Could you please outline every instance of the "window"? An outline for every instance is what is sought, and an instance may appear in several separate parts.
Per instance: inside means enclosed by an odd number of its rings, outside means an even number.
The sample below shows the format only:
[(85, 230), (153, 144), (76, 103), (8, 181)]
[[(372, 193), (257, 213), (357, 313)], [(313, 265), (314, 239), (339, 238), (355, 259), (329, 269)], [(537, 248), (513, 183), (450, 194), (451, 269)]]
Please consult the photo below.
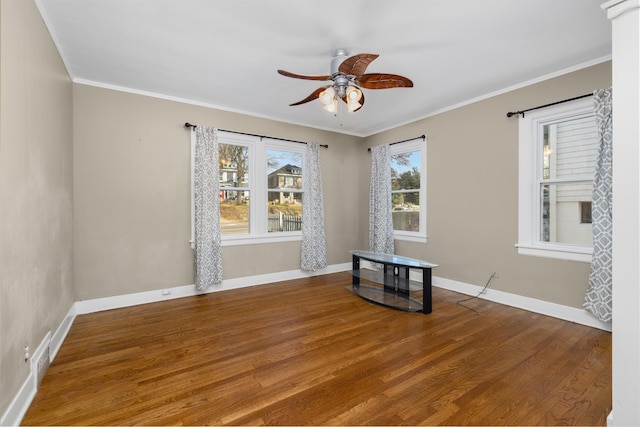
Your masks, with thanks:
[(394, 235), (395, 239), (426, 242), (426, 151), (424, 141), (422, 138), (390, 145), (391, 164), (392, 219), (393, 218)]
[(295, 240), (301, 240), (302, 218), (302, 192), (304, 145), (247, 135), (218, 131), (219, 151), (219, 179), (220, 221), (223, 246)]
[(219, 142), (219, 151), (220, 223), (222, 236), (237, 234), (248, 234), (250, 230), (250, 212), (249, 205), (251, 190), (250, 191), (249, 145), (226, 143)]
[(580, 222), (583, 224), (591, 224), (592, 222), (592, 202), (580, 202)]
[(520, 121), (519, 206), (519, 225), (518, 250), (520, 254), (590, 262), (592, 250), (591, 205), (592, 184), (597, 154), (597, 131), (591, 98), (587, 98), (528, 113)]
[(268, 228), (269, 233), (300, 231), (302, 227), (302, 153), (281, 149), (267, 149), (267, 156)]

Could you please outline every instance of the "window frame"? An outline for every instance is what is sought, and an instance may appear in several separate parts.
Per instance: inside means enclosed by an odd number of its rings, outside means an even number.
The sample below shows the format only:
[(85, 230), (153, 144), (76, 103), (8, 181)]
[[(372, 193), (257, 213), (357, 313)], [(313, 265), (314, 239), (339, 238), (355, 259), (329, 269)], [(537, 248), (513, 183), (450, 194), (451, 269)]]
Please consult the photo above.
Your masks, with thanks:
[[(299, 153), (302, 157), (302, 178), (304, 183), (305, 175), (304, 165), (306, 152), (304, 144), (294, 143), (263, 137), (218, 130), (218, 143), (248, 146), (249, 186), (245, 188), (250, 193), (249, 210), (249, 234), (221, 235), (221, 243), (223, 247), (230, 246), (297, 241), (302, 241), (302, 231), (268, 232), (268, 218), (267, 211), (268, 191), (267, 168), (267, 151), (271, 149)], [(194, 222), (193, 174), (195, 132), (192, 132), (192, 169), (191, 173), (192, 185), (191, 243), (193, 248), (195, 235)]]
[[(413, 232), (394, 229), (394, 239), (402, 241), (416, 242), (421, 243), (426, 243), (428, 238), (427, 233), (427, 194), (426, 190), (427, 186), (427, 165), (426, 142), (426, 138), (420, 137), (412, 140), (391, 144), (389, 148), (390, 156), (410, 152), (420, 151), (420, 181), (419, 198), (420, 202), (419, 221), (419, 232)], [(413, 192), (416, 190), (407, 190)]]
[(540, 217), (541, 213), (540, 198), (540, 190), (542, 163), (542, 156), (537, 155), (541, 152), (543, 137), (542, 132), (545, 125), (564, 120), (575, 119), (595, 115), (591, 98), (585, 98), (534, 111), (528, 112), (519, 118), (519, 158), (518, 197), (519, 201), (518, 220), (518, 241), (516, 245), (519, 254), (524, 255), (591, 263), (593, 248), (585, 246), (540, 241)]
[(218, 140), (220, 144), (230, 141), (239, 141), (249, 146), (249, 189), (251, 196), (249, 208), (249, 234), (221, 235), (221, 243), (223, 247), (228, 246), (296, 241), (302, 241), (302, 231), (268, 232), (268, 217), (267, 213), (268, 195), (267, 153), (269, 149), (293, 152), (301, 154), (302, 164), (302, 179), (305, 179), (304, 163), (306, 150), (303, 144), (292, 143), (268, 138), (219, 131)]

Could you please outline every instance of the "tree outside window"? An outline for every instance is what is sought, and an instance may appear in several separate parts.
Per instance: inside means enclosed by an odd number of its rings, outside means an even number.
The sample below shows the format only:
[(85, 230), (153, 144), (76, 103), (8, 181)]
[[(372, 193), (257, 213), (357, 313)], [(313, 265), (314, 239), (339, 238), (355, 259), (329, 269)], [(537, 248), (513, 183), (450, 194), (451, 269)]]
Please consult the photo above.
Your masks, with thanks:
[(220, 222), (222, 235), (235, 234), (248, 234), (250, 230), (249, 200), (250, 202), (249, 177), (249, 147), (241, 145), (227, 144), (220, 143), (219, 147), (220, 195)]
[(419, 232), (420, 228), (420, 190), (421, 186), (420, 163), (420, 151), (412, 151), (391, 155), (392, 208), (392, 214), (394, 230), (398, 230), (412, 232)]
[(391, 144), (390, 151), (392, 220), (394, 229), (394, 239), (423, 243), (427, 242), (426, 228), (427, 220), (426, 209), (427, 205), (426, 192), (426, 172), (427, 168), (426, 137), (422, 136), (414, 139)]

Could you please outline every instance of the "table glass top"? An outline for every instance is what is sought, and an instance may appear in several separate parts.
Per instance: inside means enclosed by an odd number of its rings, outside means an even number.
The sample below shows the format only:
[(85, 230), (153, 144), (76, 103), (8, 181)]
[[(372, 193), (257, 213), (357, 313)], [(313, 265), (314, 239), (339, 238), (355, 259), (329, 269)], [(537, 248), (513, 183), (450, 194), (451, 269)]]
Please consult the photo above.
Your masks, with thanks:
[(438, 267), (438, 265), (425, 261), (393, 254), (379, 253), (361, 250), (352, 250), (348, 253), (370, 261), (388, 264), (395, 264), (409, 267), (422, 268), (433, 268)]

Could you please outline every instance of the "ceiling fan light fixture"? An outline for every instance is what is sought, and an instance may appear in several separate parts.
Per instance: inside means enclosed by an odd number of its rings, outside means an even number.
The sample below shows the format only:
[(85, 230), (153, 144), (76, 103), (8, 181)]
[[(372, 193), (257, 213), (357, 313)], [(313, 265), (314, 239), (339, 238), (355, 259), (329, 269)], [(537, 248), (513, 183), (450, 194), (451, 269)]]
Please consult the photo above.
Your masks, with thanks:
[(362, 98), (362, 94), (361, 90), (354, 86), (349, 86), (346, 90), (346, 97), (348, 102), (351, 103), (358, 103), (358, 101)]
[(323, 91), (319, 94), (319, 99), (325, 106), (329, 105), (333, 103), (335, 99), (335, 91), (331, 86)]
[(332, 101), (328, 103), (323, 105), (323, 109), (331, 113), (336, 113), (338, 108), (338, 105), (337, 98), (334, 97)]

